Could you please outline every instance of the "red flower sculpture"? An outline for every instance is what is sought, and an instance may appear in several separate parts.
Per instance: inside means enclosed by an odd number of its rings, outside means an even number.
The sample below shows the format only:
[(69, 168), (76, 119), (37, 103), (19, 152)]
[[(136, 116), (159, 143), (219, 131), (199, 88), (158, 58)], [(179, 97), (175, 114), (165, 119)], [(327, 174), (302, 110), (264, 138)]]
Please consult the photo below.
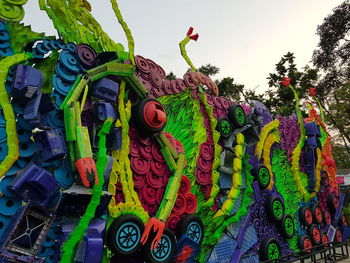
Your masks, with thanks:
[(288, 87), (289, 87), (291, 80), (291, 78), (285, 77), (283, 77), (283, 79), (280, 83), (285, 86)]
[(316, 88), (309, 88), (309, 95), (311, 96), (315, 96), (316, 94)]

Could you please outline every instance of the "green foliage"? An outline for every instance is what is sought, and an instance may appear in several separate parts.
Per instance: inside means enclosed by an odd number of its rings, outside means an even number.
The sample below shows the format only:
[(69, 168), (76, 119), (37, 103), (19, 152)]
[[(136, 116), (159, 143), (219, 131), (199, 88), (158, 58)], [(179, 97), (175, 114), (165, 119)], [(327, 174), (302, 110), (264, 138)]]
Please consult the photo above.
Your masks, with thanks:
[[(25, 26), (24, 24), (16, 22), (17, 23), (10, 23), (8, 24), (8, 28), (11, 34), (10, 45), (12, 49), (13, 49), (15, 53), (19, 53), (23, 52), (24, 47), (30, 42), (37, 39), (41, 39), (45, 37), (45, 33), (37, 33), (32, 31), (31, 26)], [(50, 38), (55, 38), (53, 37), (47, 37)]]
[(219, 95), (222, 96), (229, 98), (234, 101), (239, 101), (241, 100), (241, 96), (243, 93), (244, 85), (240, 84), (236, 84), (234, 83), (234, 79), (230, 77), (226, 77), (219, 81), (216, 81), (219, 91)]
[(45, 93), (49, 93), (52, 91), (53, 87), (52, 81), (52, 77), (55, 71), (55, 67), (53, 66), (57, 63), (59, 56), (59, 52), (55, 51), (50, 55), (51, 56), (40, 63), (34, 65), (34, 67), (42, 72), (44, 76), (44, 79), (41, 91)]
[(317, 48), (313, 54), (313, 62), (315, 66), (323, 71), (324, 73), (318, 85), (318, 93), (321, 97), (326, 96), (330, 89), (334, 89), (339, 85), (344, 83), (344, 80), (349, 80), (350, 72), (349, 61), (350, 63), (350, 2), (344, 2), (336, 7), (331, 14), (326, 17), (323, 22), (317, 29), (317, 33), (320, 38)]
[(213, 76), (219, 73), (220, 71), (221, 70), (217, 67), (210, 64), (206, 64), (208, 65), (204, 65), (199, 68), (198, 67), (198, 71), (206, 75), (207, 76)]
[(288, 77), (291, 79), (291, 83), (295, 88), (297, 92), (300, 99), (306, 98), (308, 89), (313, 86), (318, 77), (318, 71), (308, 66), (304, 67), (302, 71), (298, 70), (294, 62), (295, 58), (293, 53), (289, 52), (282, 57), (280, 61), (276, 65), (275, 72), (269, 74), (268, 80), (269, 88), (267, 92), (267, 98), (265, 102), (272, 112), (276, 114), (278, 113), (286, 116), (292, 114), (295, 108), (294, 96), (292, 90), (288, 87), (283, 86), (280, 82), (283, 77)]
[[(299, 204), (302, 199), (300, 193), (297, 188), (296, 183), (294, 182), (290, 164), (287, 160), (287, 157), (284, 151), (279, 149), (274, 149), (272, 157), (272, 170), (275, 177), (275, 185), (278, 191), (282, 196), (284, 200), (284, 204), (289, 204), (285, 206), (285, 213), (290, 214), (293, 218), (296, 227), (297, 226), (296, 222), (298, 209), (299, 209)], [(297, 241), (298, 237), (295, 235), (293, 238), (288, 240), (291, 249), (296, 250), (297, 248)]]
[(175, 74), (171, 71), (169, 71), (171, 72), (167, 74), (165, 78), (169, 80), (175, 80), (177, 78)]
[(334, 155), (337, 165), (343, 168), (350, 168), (350, 162), (344, 160), (349, 160), (350, 150), (350, 123), (349, 119), (350, 109), (350, 82), (349, 84), (350, 76), (350, 2), (344, 2), (336, 7), (331, 14), (327, 16), (317, 30), (320, 39), (317, 47), (313, 54), (313, 62), (316, 67), (321, 70), (322, 74), (317, 87), (317, 94), (321, 104), (325, 112), (327, 124), (330, 125), (333, 132), (333, 140), (336, 146)]

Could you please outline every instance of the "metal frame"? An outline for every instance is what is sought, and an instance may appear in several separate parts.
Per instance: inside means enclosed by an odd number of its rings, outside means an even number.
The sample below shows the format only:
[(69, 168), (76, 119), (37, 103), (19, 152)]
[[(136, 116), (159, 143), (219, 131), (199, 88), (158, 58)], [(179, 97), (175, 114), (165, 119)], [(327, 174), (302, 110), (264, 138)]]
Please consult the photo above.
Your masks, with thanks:
[[(322, 245), (316, 246), (312, 248), (312, 253), (306, 251), (309, 249), (294, 253), (289, 254), (280, 258), (266, 261), (263, 261), (263, 263), (268, 263), (289, 262), (312, 263), (324, 262), (325, 263), (337, 262), (349, 258), (348, 242), (344, 242), (342, 243), (329, 243), (327, 247), (325, 247)], [(340, 248), (340, 253), (339, 251)]]

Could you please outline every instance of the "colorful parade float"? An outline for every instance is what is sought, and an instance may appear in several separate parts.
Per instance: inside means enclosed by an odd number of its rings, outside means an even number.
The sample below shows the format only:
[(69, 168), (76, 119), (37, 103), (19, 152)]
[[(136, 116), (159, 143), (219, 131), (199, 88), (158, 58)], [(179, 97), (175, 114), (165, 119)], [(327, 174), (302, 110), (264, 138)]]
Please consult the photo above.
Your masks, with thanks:
[(134, 54), (134, 39), (115, 1), (111, 0), (113, 10), (128, 39), (128, 52), (122, 45), (111, 40), (91, 14), (91, 7), (86, 0), (39, 0), (40, 7), (51, 19), (59, 37), (54, 37), (32, 31), (31, 27), (21, 24), (26, 0), (0, 0), (0, 262), (61, 262), (65, 263), (134, 262), (162, 263), (173, 262), (277, 262), (286, 255), (290, 260), (302, 256), (306, 257), (342, 243), (349, 235), (347, 220), (342, 211), (344, 200), (336, 181), (336, 168), (332, 155), (332, 150), (322, 111), (313, 89), (307, 106), (309, 114), (306, 119), (302, 115), (297, 94), (286, 77), (281, 84), (292, 89), (295, 95), (295, 113), (290, 116), (272, 116), (268, 108), (258, 101), (238, 103), (218, 95), (218, 88), (210, 78), (196, 70), (186, 52), (185, 45), (199, 36), (190, 28), (180, 46), (181, 53), (190, 67), (182, 79), (168, 80), (164, 69), (153, 60)]

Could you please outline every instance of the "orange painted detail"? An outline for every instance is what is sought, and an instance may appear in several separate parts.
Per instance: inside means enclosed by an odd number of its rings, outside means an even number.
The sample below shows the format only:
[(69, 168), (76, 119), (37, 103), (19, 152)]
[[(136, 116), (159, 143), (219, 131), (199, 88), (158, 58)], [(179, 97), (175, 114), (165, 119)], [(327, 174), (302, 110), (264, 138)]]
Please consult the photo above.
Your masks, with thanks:
[(145, 245), (148, 239), (149, 239), (149, 235), (151, 234), (151, 231), (155, 233), (156, 233), (156, 235), (152, 242), (151, 247), (154, 251), (156, 249), (164, 231), (165, 227), (165, 223), (158, 219), (154, 217), (151, 217), (147, 223), (146, 223), (144, 232), (143, 233), (140, 241), (142, 245)]

